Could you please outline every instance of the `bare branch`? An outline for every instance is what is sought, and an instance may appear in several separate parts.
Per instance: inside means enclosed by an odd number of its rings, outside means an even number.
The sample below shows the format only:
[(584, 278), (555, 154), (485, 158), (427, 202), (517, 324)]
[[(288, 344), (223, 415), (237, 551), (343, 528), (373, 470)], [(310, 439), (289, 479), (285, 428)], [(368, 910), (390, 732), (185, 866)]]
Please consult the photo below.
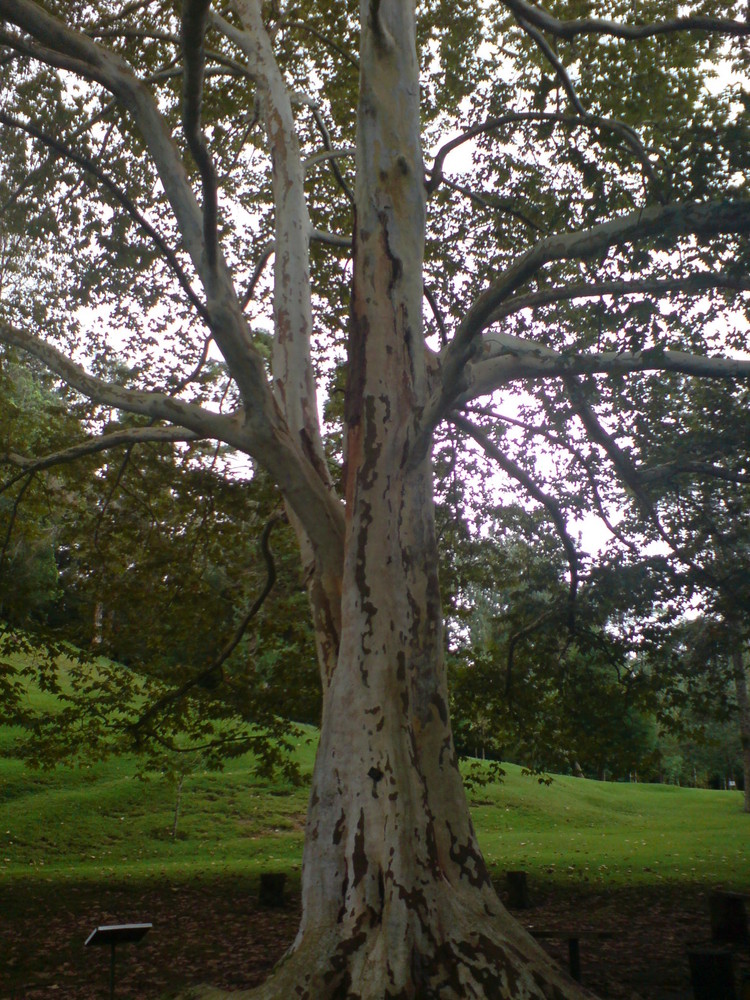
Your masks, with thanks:
[(484, 339), (485, 356), (467, 366), (454, 400), (457, 405), (462, 405), (517, 380), (598, 374), (620, 375), (646, 371), (662, 371), (713, 379), (750, 378), (750, 360), (702, 356), (655, 347), (638, 351), (604, 352), (597, 354), (562, 354), (550, 348), (506, 334), (493, 334)]
[(311, 230), (310, 237), (311, 241), (323, 243), (329, 246), (346, 250), (350, 252), (352, 249), (352, 238), (349, 236), (343, 236), (338, 234), (326, 232), (317, 228)]
[(696, 15), (677, 18), (648, 25), (630, 25), (597, 18), (589, 18), (578, 20), (562, 21), (556, 18), (543, 8), (526, 2), (526, 0), (503, 0), (506, 6), (516, 14), (537, 27), (549, 32), (559, 38), (570, 38), (583, 34), (604, 34), (622, 38), (639, 39), (683, 31), (697, 31), (722, 34), (739, 37), (750, 35), (750, 23), (740, 21)]
[(26, 481), (19, 491), (14, 501), (6, 532), (3, 541), (2, 550), (0, 550), (0, 572), (3, 569), (21, 503), (26, 492), (32, 484), (34, 477), (34, 472), (24, 473)]
[(315, 37), (331, 48), (355, 69), (359, 71), (359, 61), (346, 50), (336, 42), (314, 27), (304, 22), (288, 19), (283, 19), (279, 26), (282, 28), (295, 28), (308, 33)]
[(448, 333), (444, 315), (440, 309), (436, 298), (426, 282), (423, 285), (423, 293), (426, 300), (429, 305), (438, 328), (441, 343), (444, 347), (448, 341)]
[[(337, 162), (338, 157), (344, 155), (355, 155), (356, 150), (352, 148), (347, 151), (334, 152), (333, 144), (328, 130), (318, 107), (311, 105), (312, 113), (328, 154), (327, 158), (336, 181), (352, 206), (355, 204), (353, 192), (343, 175)], [(305, 161), (305, 170), (309, 166), (310, 160)]]
[(61, 351), (40, 338), (20, 330), (0, 318), (0, 341), (27, 352), (42, 362), (69, 385), (96, 403), (170, 422), (193, 432), (200, 437), (214, 437), (245, 451), (249, 450), (250, 438), (236, 418), (211, 412), (195, 404), (176, 399), (164, 393), (129, 389), (117, 384), (110, 383), (91, 375)]
[(641, 470), (640, 479), (645, 484), (671, 479), (684, 475), (694, 475), (739, 484), (750, 484), (750, 474), (732, 471), (713, 464), (704, 462), (675, 460), (661, 465)]
[(542, 124), (550, 121), (569, 124), (579, 124), (579, 119), (548, 113), (515, 112), (489, 119), (484, 122), (471, 127), (441, 146), (436, 155), (429, 173), (429, 179), (426, 184), (426, 190), (428, 195), (434, 192), (443, 180), (443, 169), (446, 158), (451, 152), (480, 135), (499, 130), (510, 125), (517, 125), (529, 123)]
[(466, 186), (442, 176), (441, 183), (450, 189), (462, 194), (484, 210), (494, 212), (501, 212), (517, 219), (536, 232), (542, 234), (546, 232), (544, 228), (535, 222), (531, 218), (508, 201), (501, 201), (493, 196), (477, 192)]
[(664, 237), (671, 245), (681, 237), (689, 235), (705, 238), (726, 234), (744, 235), (750, 232), (750, 201), (725, 200), (719, 201), (646, 207), (591, 228), (549, 237), (541, 241), (501, 275), (473, 304), (462, 323), (455, 350), (469, 342), (485, 327), (495, 308), (548, 264), (556, 261), (589, 259), (615, 246), (624, 246), (647, 238)]
[(316, 385), (311, 360), (312, 308), (309, 257), (310, 222), (304, 188), (304, 172), (288, 88), (277, 62), (263, 19), (260, 0), (235, 0), (235, 6), (244, 28), (240, 30), (215, 13), (211, 22), (234, 43), (248, 60), (257, 81), (258, 93), (272, 165), (272, 181), (275, 213), (274, 326), (273, 374), (276, 397), (290, 428), (324, 483), (330, 485), (330, 475), (324, 451), (318, 413)]
[(334, 161), (340, 158), (346, 158), (354, 156), (356, 151), (354, 147), (345, 147), (341, 149), (335, 149), (331, 146), (320, 152), (311, 155), (305, 159), (304, 166), (306, 170), (320, 162), (329, 161)]
[(490, 407), (467, 407), (467, 412), (472, 413), (476, 412), (481, 416), (488, 416), (497, 421), (521, 428), (528, 434), (542, 437), (555, 447), (562, 449), (572, 456), (579, 467), (583, 470), (589, 485), (596, 512), (608, 531), (626, 547), (634, 551), (638, 549), (638, 544), (625, 537), (612, 523), (606, 510), (592, 466), (591, 457), (585, 455), (567, 439), (552, 432), (548, 427), (529, 425), (524, 421), (496, 411)]
[(516, 15), (519, 25), (530, 35), (552, 67), (574, 109), (584, 120), (608, 130), (621, 137), (635, 154), (645, 175), (651, 183), (654, 191), (663, 204), (664, 199), (660, 192), (660, 183), (654, 172), (648, 153), (634, 130), (623, 123), (604, 117), (593, 115), (586, 110), (578, 97), (574, 86), (562, 62), (542, 34), (533, 26), (520, 16)]
[(574, 377), (564, 378), (564, 383), (573, 408), (580, 419), (590, 439), (600, 446), (608, 457), (620, 479), (632, 493), (640, 510), (656, 531), (658, 536), (682, 562), (688, 566), (703, 580), (715, 586), (716, 580), (713, 574), (695, 562), (688, 551), (676, 544), (662, 524), (656, 507), (645, 488), (640, 471), (625, 452), (621, 449), (612, 435), (608, 433), (599, 420), (593, 408), (588, 402), (581, 381)]

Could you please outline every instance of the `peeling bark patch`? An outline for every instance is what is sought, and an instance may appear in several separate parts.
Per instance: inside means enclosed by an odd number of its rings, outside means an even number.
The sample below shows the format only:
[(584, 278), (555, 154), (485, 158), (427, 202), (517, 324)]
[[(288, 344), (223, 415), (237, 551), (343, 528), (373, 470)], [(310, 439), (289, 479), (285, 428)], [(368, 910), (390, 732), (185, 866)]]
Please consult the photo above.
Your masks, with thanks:
[(389, 220), (388, 213), (384, 212), (380, 212), (378, 217), (383, 235), (383, 248), (387, 258), (391, 266), (391, 273), (388, 285), (388, 295), (393, 298), (393, 291), (403, 275), (403, 264), (399, 257), (393, 253), (389, 244), (388, 234), (389, 226)]
[(454, 836), (450, 821), (445, 821), (451, 841), (449, 851), (451, 859), (459, 868), (462, 877), (466, 878), (473, 887), (480, 887), (490, 884), (490, 878), (483, 859), (472, 842), (468, 842), (464, 844), (459, 843), (458, 838)]
[(417, 888), (408, 889), (394, 880), (394, 884), (398, 891), (399, 898), (406, 903), (409, 910), (416, 913), (420, 912), (426, 916), (428, 912), (428, 905), (424, 893), (421, 889)]
[[(355, 573), (359, 594), (361, 595), (362, 609), (367, 621), (367, 631), (363, 630), (362, 641), (362, 649), (365, 654), (371, 651), (365, 644), (365, 640), (374, 634), (372, 620), (377, 612), (375, 604), (369, 600), (371, 589), (367, 581), (367, 565), (366, 554), (368, 534), (367, 530), (372, 522), (371, 505), (363, 500), (361, 504), (361, 524), (358, 534)], [(360, 675), (364, 686), (369, 688), (369, 681), (368, 672), (362, 659), (359, 664)]]
[(365, 823), (364, 810), (361, 809), (354, 842), (354, 847), (352, 856), (353, 872), (353, 887), (357, 887), (367, 873), (369, 866), (368, 860), (365, 848), (365, 832), (364, 834)]
[(377, 787), (378, 782), (385, 776), (377, 767), (371, 767), (368, 772), (368, 776), (373, 781), (372, 798), (378, 798)]
[(340, 844), (346, 824), (346, 818), (344, 810), (342, 808), (341, 814), (335, 825), (333, 833), (333, 841), (334, 845)]
[(402, 683), (406, 677), (406, 657), (404, 651), (399, 651), (397, 654), (397, 680)]
[(447, 726), (448, 720), (448, 716), (447, 707), (442, 697), (437, 693), (435, 693), (432, 698), (432, 702), (436, 707), (442, 723)]

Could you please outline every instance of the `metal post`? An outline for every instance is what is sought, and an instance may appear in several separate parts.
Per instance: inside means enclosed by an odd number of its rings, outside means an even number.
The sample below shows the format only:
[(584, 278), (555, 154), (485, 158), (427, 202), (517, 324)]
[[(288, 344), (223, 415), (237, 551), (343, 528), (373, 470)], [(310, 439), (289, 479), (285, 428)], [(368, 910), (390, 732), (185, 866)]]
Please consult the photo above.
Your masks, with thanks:
[(116, 945), (115, 940), (112, 940), (111, 947), (110, 981), (110, 1000), (114, 1000), (115, 994), (115, 955)]

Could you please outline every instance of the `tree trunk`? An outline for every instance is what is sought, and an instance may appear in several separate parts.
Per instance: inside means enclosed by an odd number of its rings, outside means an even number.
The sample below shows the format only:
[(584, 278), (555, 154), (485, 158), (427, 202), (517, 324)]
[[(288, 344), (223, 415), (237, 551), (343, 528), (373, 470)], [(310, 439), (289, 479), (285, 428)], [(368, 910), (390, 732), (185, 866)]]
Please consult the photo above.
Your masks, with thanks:
[[(430, 456), (414, 457), (412, 450), (429, 390), (422, 327), (422, 268), (424, 233), (424, 176), (419, 137), (419, 95), (413, 2), (363, 0), (354, 262), (346, 410), (346, 529), (338, 652), (334, 667), (325, 669), (321, 737), (312, 783), (303, 865), (301, 926), (291, 951), (266, 984), (250, 995), (259, 998), (456, 998), (572, 998), (584, 995), (505, 911), (494, 892), (474, 834), (452, 740), (444, 663)], [(334, 648), (331, 637), (320, 635), (319, 648)], [(316, 615), (318, 630), (326, 616)]]
[(738, 708), (743, 764), (744, 790), (744, 811), (750, 814), (750, 702), (748, 698), (747, 679), (743, 653), (743, 643), (738, 643), (733, 650), (732, 657), (733, 671)]

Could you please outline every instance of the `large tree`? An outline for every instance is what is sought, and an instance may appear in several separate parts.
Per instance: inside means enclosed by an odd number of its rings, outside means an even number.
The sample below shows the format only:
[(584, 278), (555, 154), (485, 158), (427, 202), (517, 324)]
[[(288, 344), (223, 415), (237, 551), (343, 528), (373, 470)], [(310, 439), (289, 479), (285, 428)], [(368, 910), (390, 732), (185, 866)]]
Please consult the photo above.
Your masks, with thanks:
[[(543, 473), (521, 441), (556, 442), (597, 492), (597, 461), (607, 452), (619, 473), (632, 473), (624, 448), (596, 415), (614, 413), (611, 387), (631, 373), (730, 379), (750, 376), (750, 362), (719, 356), (731, 343), (729, 331), (717, 348), (711, 321), (737, 307), (747, 289), (748, 147), (741, 92), (701, 86), (712, 62), (743, 65), (750, 28), (731, 3), (709, 2), (687, 17), (671, 1), (648, 5), (649, 22), (631, 2), (608, 4), (609, 20), (589, 17), (587, 4), (557, 3), (551, 12), (519, 0), (492, 5), (394, 0), (284, 4), (242, 0), (212, 10), (208, 0), (138, 0), (123, 7), (108, 0), (0, 0), (3, 256), (0, 341), (44, 363), (79, 396), (148, 421), (89, 441), (91, 451), (145, 441), (217, 440), (250, 457), (277, 484), (297, 534), (305, 566), (323, 690), (321, 735), (308, 812), (301, 926), (291, 953), (258, 997), (576, 997), (583, 994), (510, 919), (492, 890), (464, 798), (448, 718), (431, 460), (435, 432), (449, 419), (547, 512), (560, 535), (570, 574), (571, 627), (581, 558), (566, 525), (559, 468)], [(534, 389), (521, 416), (469, 410), (479, 398), (521, 382)], [(341, 415), (344, 467), (337, 478), (321, 421), (322, 387), (330, 392), (329, 416)], [(204, 391), (199, 374), (209, 351), (221, 353), (231, 379), (221, 400)], [(472, 163), (449, 177), (447, 156), (462, 145)], [(662, 321), (659, 302), (679, 302), (685, 320)], [(32, 475), (33, 455), (9, 456)], [(518, 422), (520, 439), (494, 430)], [(699, 317), (684, 305), (697, 296)], [(582, 430), (593, 444), (583, 455)]]

